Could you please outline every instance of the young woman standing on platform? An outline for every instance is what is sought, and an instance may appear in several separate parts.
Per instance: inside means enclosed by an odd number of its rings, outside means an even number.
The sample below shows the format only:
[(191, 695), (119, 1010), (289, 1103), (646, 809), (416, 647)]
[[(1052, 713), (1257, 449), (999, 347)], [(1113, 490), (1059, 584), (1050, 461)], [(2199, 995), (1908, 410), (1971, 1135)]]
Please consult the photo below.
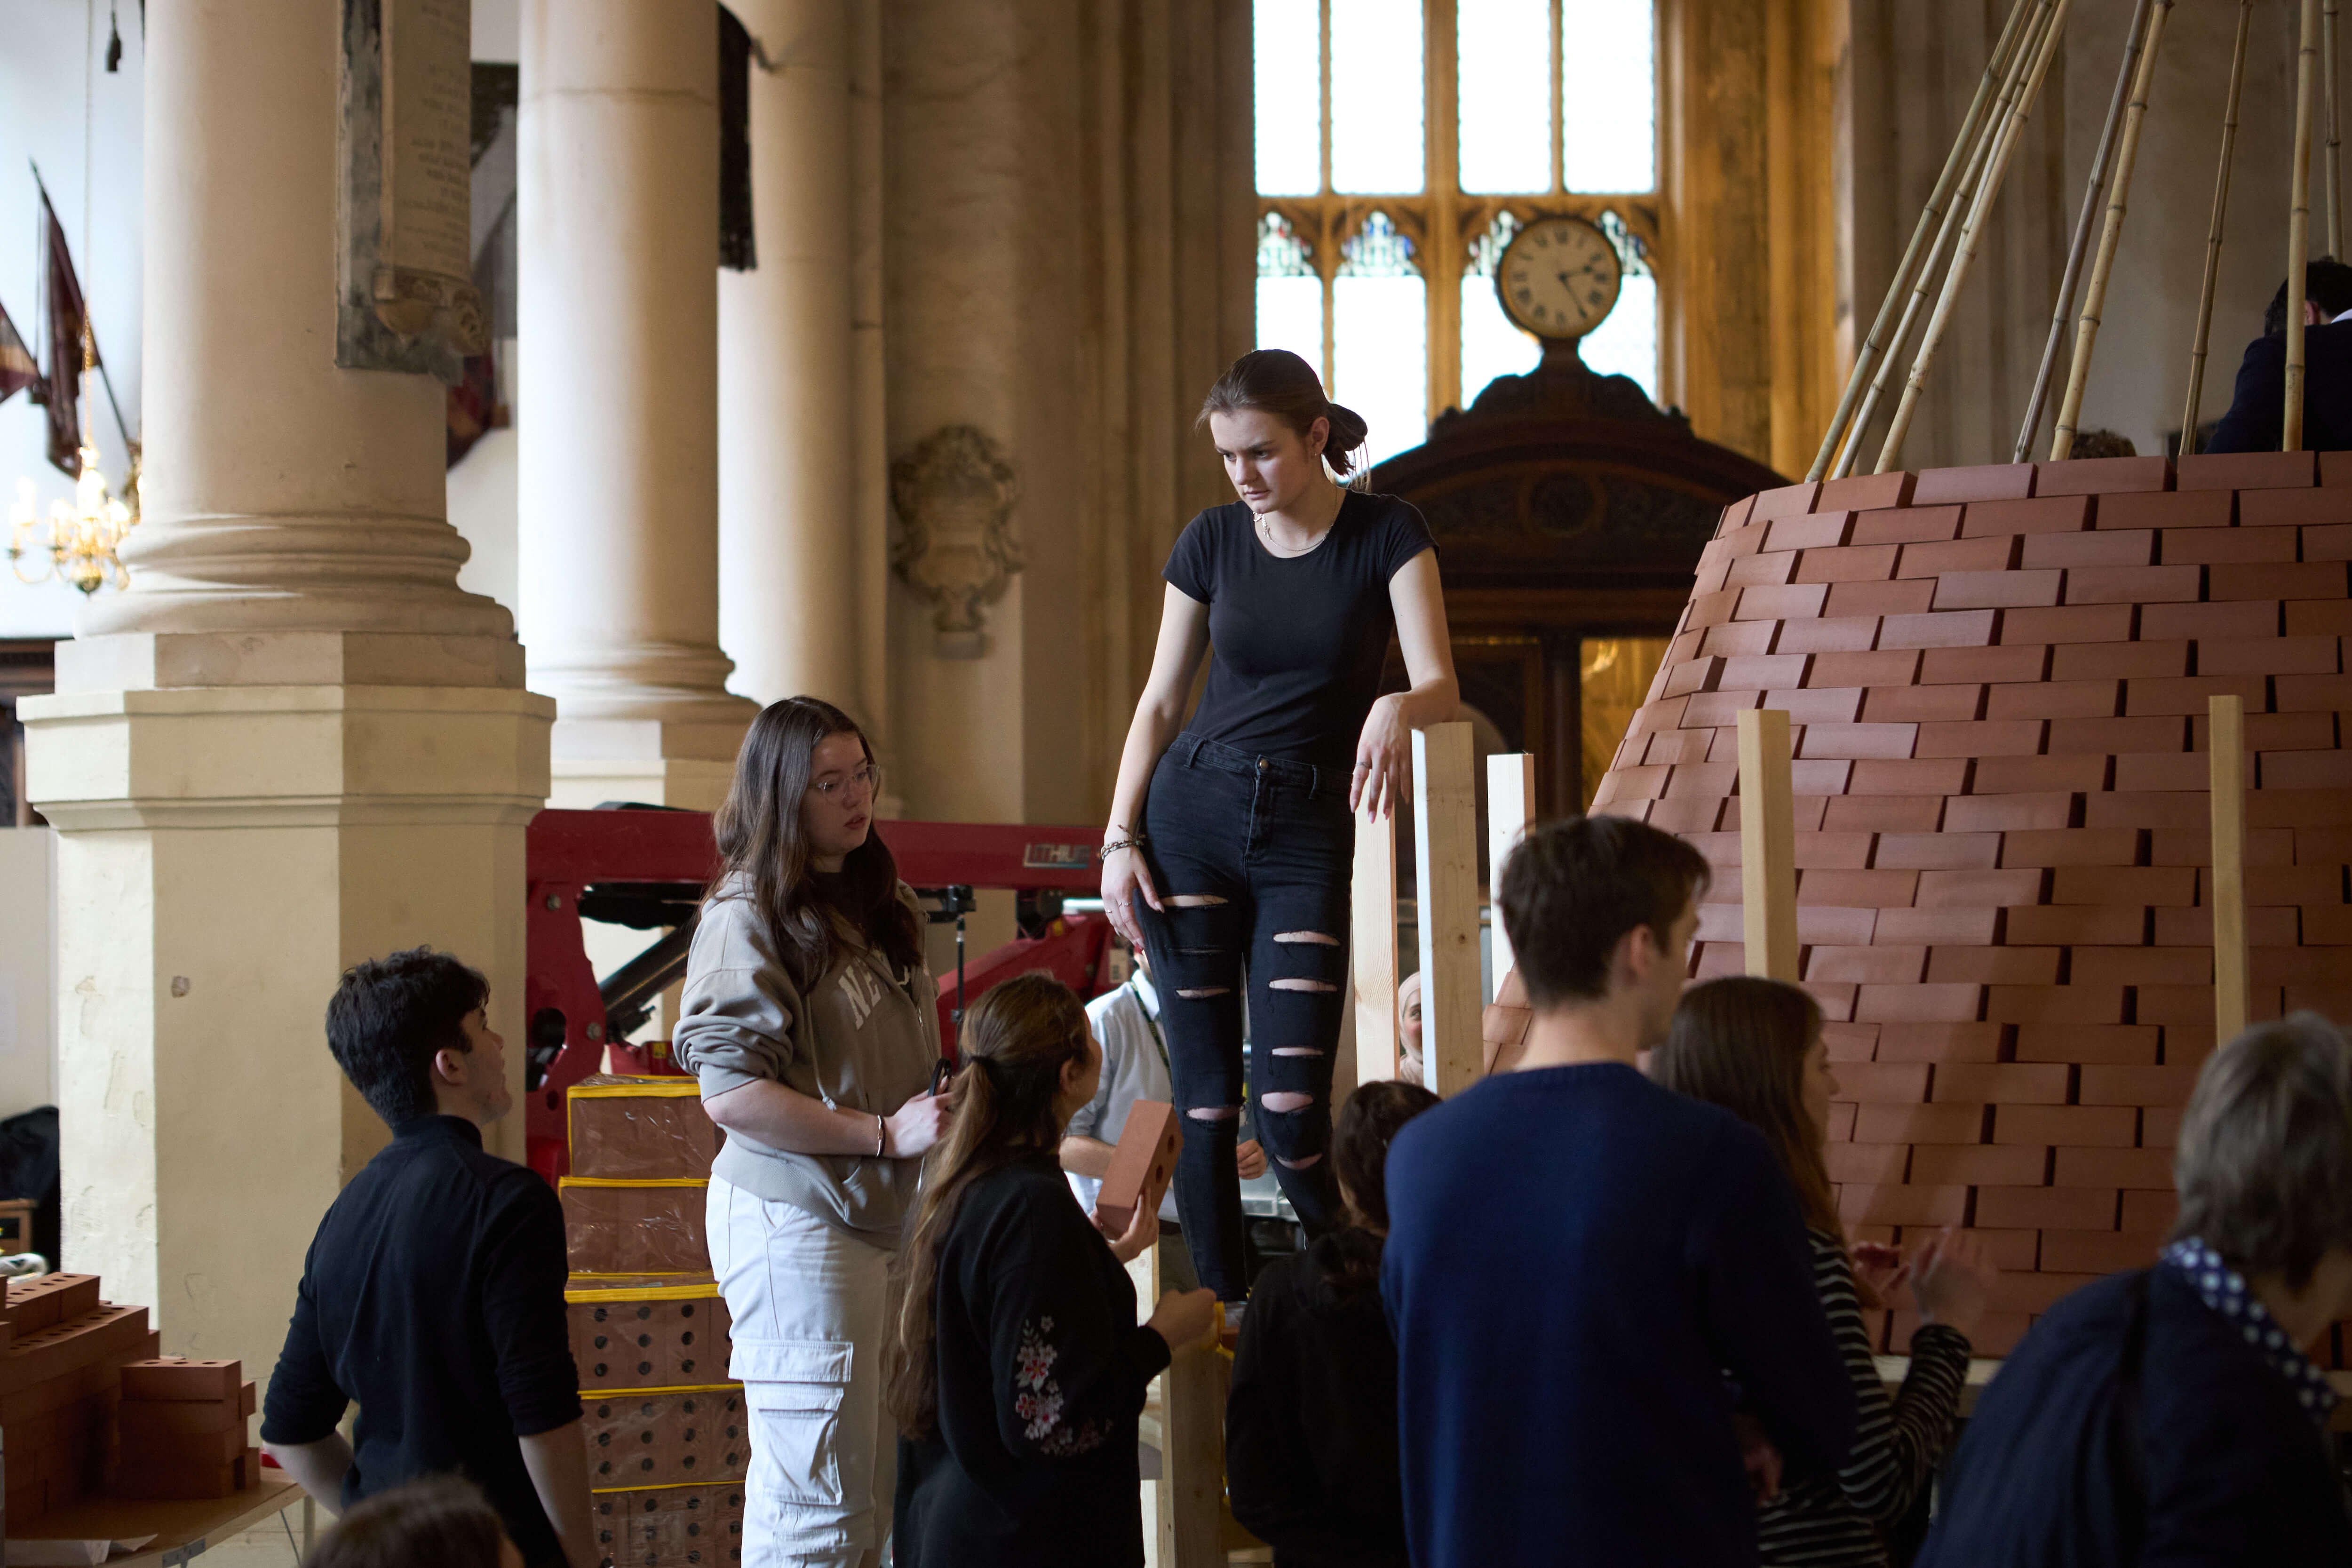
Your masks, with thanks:
[[(1411, 784), (1410, 731), (1454, 718), (1458, 703), (1434, 545), (1421, 514), (1405, 501), (1343, 487), (1368, 431), (1360, 416), (1329, 401), (1307, 362), (1283, 350), (1244, 354), (1212, 388), (1201, 412), (1240, 501), (1199, 513), (1171, 551), (1154, 662), (1125, 743), (1103, 850), (1105, 906), (1119, 932), (1148, 951), (1160, 984), (1174, 1085), (1186, 1131), (1176, 1183), (1179, 1209), (1202, 1281), (1228, 1302), (1247, 1295), (1244, 1231), (1234, 1161), (1244, 1091), (1244, 984), (1255, 1059), (1247, 1078), (1254, 1127), (1309, 1236), (1330, 1228), (1338, 1205), (1328, 1161), (1332, 1074), (1347, 978), (1355, 811), (1387, 815)], [(1409, 690), (1377, 695), (1391, 631), (1402, 647)], [(1204, 652), (1211, 659), (1205, 695), (1185, 725), (1187, 697)]]
[(898, 1445), (882, 1413), (881, 1358), (890, 1322), (889, 1267), (918, 1185), (919, 1160), (950, 1123), (954, 1095), (928, 1093), (940, 1052), (936, 988), (923, 964), (920, 911), (872, 826), (878, 773), (856, 723), (831, 704), (803, 696), (771, 704), (751, 724), (714, 827), (722, 860), (693, 939), (674, 1050), (698, 1077), (706, 1111), (729, 1134), (709, 1183), (707, 1230), (711, 1260), (732, 1320), (730, 1375), (744, 1383), (752, 1439), (740, 1568), (870, 1568), (881, 1560)]

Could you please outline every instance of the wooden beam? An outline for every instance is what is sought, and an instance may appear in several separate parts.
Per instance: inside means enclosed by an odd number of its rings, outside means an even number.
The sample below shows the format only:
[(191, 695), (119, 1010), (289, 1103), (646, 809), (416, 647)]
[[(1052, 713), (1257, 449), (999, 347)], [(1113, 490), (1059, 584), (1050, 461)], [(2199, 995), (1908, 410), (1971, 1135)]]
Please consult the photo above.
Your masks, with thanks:
[(1748, 973), (1793, 983), (1800, 981), (1793, 852), (1794, 824), (1791, 777), (1790, 715), (1780, 710), (1747, 710), (1738, 714), (1738, 731), (1745, 965)]
[(1398, 983), (1396, 832), (1394, 818), (1366, 815), (1357, 820), (1351, 907), (1351, 983), (1356, 1078), (1359, 1084), (1396, 1078), (1398, 1066), (1396, 997)]
[[(1515, 961), (1501, 916), (1499, 895), (1503, 867), (1535, 811), (1535, 759), (1532, 753), (1491, 754), (1486, 763), (1488, 826), (1487, 837), (1488, 942), (1493, 985), (1498, 988)], [(1482, 999), (1492, 1002), (1491, 989)]]
[(1483, 1060), (1480, 973), (1477, 937), (1478, 903), (1475, 754), (1471, 724), (1454, 721), (1413, 731), (1412, 741), (1420, 972), (1423, 977), (1423, 1057), (1429, 1087), (1443, 1096), (1457, 1092), (1479, 1077)]
[(2244, 890), (2245, 837), (2245, 750), (2242, 699), (2233, 694), (2209, 698), (2211, 847), (2210, 903), (2213, 931), (2217, 1041), (2225, 1043), (2242, 1031), (2248, 1023), (2249, 963)]
[(1163, 1395), (1160, 1526), (1160, 1563), (1171, 1568), (1212, 1568), (1225, 1562), (1220, 1543), (1224, 1509), (1223, 1429), (1229, 1373), (1223, 1351), (1214, 1342), (1175, 1350), (1169, 1367), (1160, 1374)]

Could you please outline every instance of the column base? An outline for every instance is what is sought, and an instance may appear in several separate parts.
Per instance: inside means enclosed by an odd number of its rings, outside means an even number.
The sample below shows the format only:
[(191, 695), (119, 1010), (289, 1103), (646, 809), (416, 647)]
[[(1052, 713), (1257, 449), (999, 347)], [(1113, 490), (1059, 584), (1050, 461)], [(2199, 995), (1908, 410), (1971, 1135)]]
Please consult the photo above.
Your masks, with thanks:
[(560, 719), (552, 731), (551, 806), (585, 810), (610, 802), (625, 801), (710, 812), (723, 801), (731, 782), (736, 754), (757, 706), (742, 700), (740, 720), (674, 721), (649, 720)]

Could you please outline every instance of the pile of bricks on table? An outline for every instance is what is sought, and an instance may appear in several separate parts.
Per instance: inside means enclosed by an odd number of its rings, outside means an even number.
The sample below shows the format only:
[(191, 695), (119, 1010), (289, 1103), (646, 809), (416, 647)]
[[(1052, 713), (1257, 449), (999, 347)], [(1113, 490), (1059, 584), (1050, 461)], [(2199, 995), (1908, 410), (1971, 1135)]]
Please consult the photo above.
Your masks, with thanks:
[(236, 1363), (156, 1360), (160, 1343), (144, 1308), (112, 1304), (100, 1299), (100, 1280), (94, 1275), (56, 1274), (8, 1283), (0, 1310), (0, 1454), (5, 1455), (5, 1516), (11, 1531), (20, 1531), (47, 1511), (98, 1496), (198, 1498), (223, 1496), (258, 1484), (259, 1455), (245, 1443), (252, 1385), (238, 1386)]
[(2254, 1017), (2305, 1007), (2352, 1021), (2352, 761), (2346, 639), (2352, 635), (2352, 453), (2270, 453), (1937, 469), (1788, 486), (1728, 508), (1663, 666), (1596, 796), (1593, 810), (1640, 817), (1697, 844), (1714, 867), (1693, 973), (1701, 978), (1742, 968), (1735, 723), (1743, 708), (1785, 709), (1791, 716), (1801, 973), (1824, 1008), (1843, 1098), (1834, 1110), (1831, 1161), (1843, 1215), (1857, 1237), (1896, 1238), (1958, 1223), (1986, 1234), (2005, 1271), (1980, 1349), (2001, 1354), (2055, 1299), (2099, 1274), (2147, 1262), (2174, 1217), (2170, 1151), (2198, 1067), (2214, 1047), (2206, 711), (2214, 693), (2243, 698), (2249, 752), (2247, 894)]
[(692, 1079), (594, 1077), (567, 1091), (569, 1174), (561, 1181), (572, 1277), (567, 1292), (572, 1341), (585, 1407), (593, 1509), (604, 1568), (687, 1568), (741, 1562), (742, 1485), (750, 1458), (750, 1430), (740, 1385), (729, 1377), (728, 1317), (711, 1274), (704, 1238), (703, 1205), (719, 1134), (702, 1110)]

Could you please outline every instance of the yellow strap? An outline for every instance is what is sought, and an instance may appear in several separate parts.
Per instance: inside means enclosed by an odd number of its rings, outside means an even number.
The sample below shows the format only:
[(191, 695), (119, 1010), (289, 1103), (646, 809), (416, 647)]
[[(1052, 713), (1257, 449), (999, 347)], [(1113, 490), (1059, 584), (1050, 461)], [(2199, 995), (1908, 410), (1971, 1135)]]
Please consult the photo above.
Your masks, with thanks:
[(656, 1178), (625, 1179), (565, 1176), (560, 1179), (559, 1187), (618, 1188), (708, 1188), (709, 1178)]
[[(565, 1300), (572, 1304), (641, 1301), (664, 1301), (716, 1298), (720, 1292), (715, 1281), (690, 1285), (631, 1287), (616, 1286), (601, 1289), (566, 1289)], [(598, 1276), (574, 1276), (591, 1278)]]
[(586, 1400), (610, 1401), (615, 1398), (637, 1397), (653, 1394), (692, 1394), (735, 1391), (743, 1385), (738, 1382), (716, 1384), (646, 1387), (580, 1391), (581, 1397)]
[(645, 1081), (622, 1084), (573, 1085), (566, 1092), (572, 1099), (632, 1098), (688, 1098), (699, 1096), (698, 1082), (691, 1078), (659, 1082)]
[(641, 1270), (611, 1271), (574, 1270), (569, 1275), (569, 1279), (610, 1279), (619, 1280), (670, 1278), (689, 1278), (700, 1280), (708, 1278), (709, 1270), (652, 1271)]
[(702, 1481), (641, 1485), (615, 1488), (591, 1488), (592, 1495), (604, 1495), (621, 1493), (676, 1489), (693, 1488), (711, 1489), (728, 1487), (742, 1488), (745, 1484), (743, 1480), (725, 1481)]

